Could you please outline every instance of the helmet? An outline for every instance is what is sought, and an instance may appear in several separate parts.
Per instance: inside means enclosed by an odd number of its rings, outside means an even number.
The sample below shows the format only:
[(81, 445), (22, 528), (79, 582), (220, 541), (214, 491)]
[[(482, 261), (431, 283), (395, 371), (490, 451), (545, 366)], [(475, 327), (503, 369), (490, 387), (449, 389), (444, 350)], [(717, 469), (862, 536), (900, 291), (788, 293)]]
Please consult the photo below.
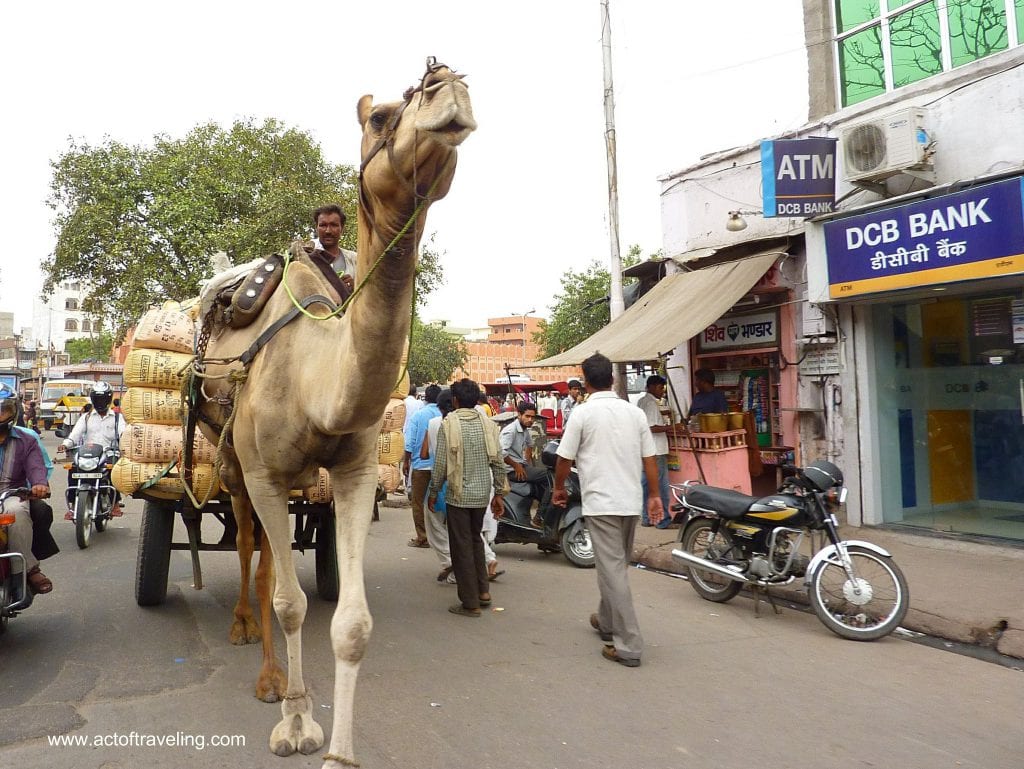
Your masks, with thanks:
[(106, 411), (109, 407), (113, 398), (113, 389), (106, 381), (99, 381), (93, 387), (89, 396), (92, 404), (97, 411)]
[(802, 471), (802, 475), (818, 492), (823, 492), (834, 486), (843, 486), (843, 475), (841, 470), (833, 463), (823, 460), (817, 460), (806, 466)]

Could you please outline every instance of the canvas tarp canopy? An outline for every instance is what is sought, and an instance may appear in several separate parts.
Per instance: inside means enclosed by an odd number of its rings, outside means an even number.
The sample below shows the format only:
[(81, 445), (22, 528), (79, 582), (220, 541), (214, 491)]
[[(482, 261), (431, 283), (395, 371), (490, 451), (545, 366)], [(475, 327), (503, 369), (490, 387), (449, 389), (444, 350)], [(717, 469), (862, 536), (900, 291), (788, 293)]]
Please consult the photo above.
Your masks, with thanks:
[(526, 367), (549, 367), (577, 365), (597, 351), (617, 363), (649, 361), (669, 353), (679, 345), (698, 334), (725, 313), (759, 281), (783, 251), (776, 249), (754, 254), (739, 260), (720, 264), (693, 271), (674, 273), (664, 278), (619, 317), (575, 347)]

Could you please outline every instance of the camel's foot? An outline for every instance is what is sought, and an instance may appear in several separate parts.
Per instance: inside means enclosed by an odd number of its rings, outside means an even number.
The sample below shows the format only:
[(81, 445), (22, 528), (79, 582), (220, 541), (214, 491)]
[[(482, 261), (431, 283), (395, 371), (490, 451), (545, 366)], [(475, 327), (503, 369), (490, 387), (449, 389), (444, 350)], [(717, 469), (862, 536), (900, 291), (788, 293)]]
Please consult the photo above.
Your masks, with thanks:
[(237, 616), (229, 631), (229, 640), (234, 645), (241, 645), (259, 643), (262, 639), (260, 628), (258, 623), (251, 614), (247, 616)]
[(256, 683), (256, 697), (262, 701), (268, 703), (274, 703), (282, 700), (286, 689), (286, 677), (281, 669), (275, 665), (268, 670), (262, 670)]
[(307, 695), (292, 699), (285, 699), (282, 703), (282, 720), (274, 727), (270, 739), (270, 750), (278, 756), (287, 756), (297, 751), (307, 756), (322, 747), (324, 743), (323, 729), (312, 719), (312, 699)]

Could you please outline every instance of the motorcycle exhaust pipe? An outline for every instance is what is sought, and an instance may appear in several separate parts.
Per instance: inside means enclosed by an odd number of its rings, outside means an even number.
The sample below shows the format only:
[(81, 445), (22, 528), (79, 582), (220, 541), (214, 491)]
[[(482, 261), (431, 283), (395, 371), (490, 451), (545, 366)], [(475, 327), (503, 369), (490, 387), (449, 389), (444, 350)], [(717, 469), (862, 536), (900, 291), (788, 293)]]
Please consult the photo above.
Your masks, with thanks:
[(734, 581), (746, 583), (750, 581), (747, 577), (732, 568), (713, 563), (680, 549), (672, 549), (672, 556), (690, 566), (699, 568), (706, 571), (710, 571)]

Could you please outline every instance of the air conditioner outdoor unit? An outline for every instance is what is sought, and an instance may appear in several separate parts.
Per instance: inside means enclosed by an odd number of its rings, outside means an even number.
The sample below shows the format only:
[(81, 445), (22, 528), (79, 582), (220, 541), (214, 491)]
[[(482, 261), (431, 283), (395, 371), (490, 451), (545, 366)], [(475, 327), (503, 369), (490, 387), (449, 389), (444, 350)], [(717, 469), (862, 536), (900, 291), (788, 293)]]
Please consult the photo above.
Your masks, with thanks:
[(932, 141), (926, 126), (928, 112), (924, 108), (914, 107), (843, 128), (840, 136), (846, 180), (852, 183), (882, 180), (907, 171), (930, 171)]

